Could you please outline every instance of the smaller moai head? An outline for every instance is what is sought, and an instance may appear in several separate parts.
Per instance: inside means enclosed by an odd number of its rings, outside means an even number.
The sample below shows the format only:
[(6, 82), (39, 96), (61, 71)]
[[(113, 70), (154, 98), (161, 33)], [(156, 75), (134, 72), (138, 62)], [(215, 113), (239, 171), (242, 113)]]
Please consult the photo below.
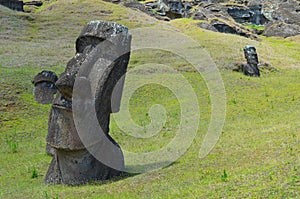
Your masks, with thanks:
[(250, 64), (252, 64), (257, 65), (258, 63), (258, 56), (256, 50), (256, 48), (254, 46), (248, 45), (246, 47), (245, 45), (244, 52), (245, 58), (247, 59), (247, 63)]
[(51, 71), (43, 70), (43, 71), (37, 74), (34, 78), (33, 82), (32, 82), (34, 85), (34, 97), (36, 101), (42, 104), (48, 104), (52, 103), (55, 93), (56, 95), (57, 90), (55, 86), (55, 83), (58, 79), (57, 75), (53, 72)]

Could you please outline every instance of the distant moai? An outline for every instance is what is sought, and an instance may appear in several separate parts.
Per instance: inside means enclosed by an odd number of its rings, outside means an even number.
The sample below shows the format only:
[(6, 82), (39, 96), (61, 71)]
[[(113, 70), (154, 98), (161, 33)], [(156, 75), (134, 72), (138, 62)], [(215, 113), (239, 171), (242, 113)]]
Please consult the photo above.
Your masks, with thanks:
[[(55, 99), (53, 100), (48, 124), (47, 146), (48, 153), (53, 153), (53, 158), (45, 178), (46, 183), (79, 185), (94, 180), (105, 180), (122, 175), (124, 168), (124, 159), (122, 150), (109, 134), (109, 128), (110, 114), (119, 110), (121, 94), (117, 95), (117, 102), (112, 103), (112, 93), (117, 83), (123, 87), (124, 79), (130, 56), (130, 52), (131, 36), (126, 27), (115, 23), (99, 21), (91, 21), (84, 27), (76, 41), (76, 54), (68, 63), (65, 70), (55, 82), (54, 85), (57, 92)], [(114, 163), (118, 167), (112, 167), (104, 163), (92, 155), (83, 142), (80, 136), (74, 120), (74, 101), (83, 103), (76, 106), (86, 107), (89, 103), (95, 105), (89, 109), (95, 109), (97, 122), (103, 131), (105, 137), (113, 144), (114, 148), (106, 148), (102, 140), (91, 143), (96, 146), (100, 145), (98, 153), (106, 154)], [(49, 95), (53, 96), (55, 90), (49, 90), (55, 78), (53, 78), (47, 83), (41, 84), (34, 80), (36, 88), (35, 93), (35, 98), (43, 102), (51, 98), (45, 96), (45, 86)], [(76, 88), (74, 86), (79, 74), (85, 79), (89, 77), (97, 82), (86, 87)], [(97, 128), (91, 127), (91, 123), (83, 121), (86, 126), (88, 135), (90, 133), (92, 140)], [(36, 76), (35, 80), (42, 76), (53, 73), (43, 71)], [(83, 99), (74, 99), (74, 95), (81, 93)], [(76, 115), (92, 114), (89, 111), (84, 111)], [(49, 152), (51, 148), (54, 152)], [(87, 97), (92, 94), (91, 98)]]
[(244, 47), (244, 54), (247, 61), (247, 64), (244, 64), (242, 69), (244, 74), (249, 76), (253, 76), (260, 77), (260, 72), (258, 66), (259, 62), (258, 61), (258, 57), (255, 46), (248, 45)]

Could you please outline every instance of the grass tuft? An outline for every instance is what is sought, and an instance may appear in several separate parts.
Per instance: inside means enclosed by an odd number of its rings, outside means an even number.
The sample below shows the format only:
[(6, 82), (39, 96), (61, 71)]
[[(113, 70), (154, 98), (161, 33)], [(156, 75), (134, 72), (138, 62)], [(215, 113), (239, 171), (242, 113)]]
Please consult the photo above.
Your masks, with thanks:
[(35, 167), (32, 168), (31, 176), (30, 176), (33, 180), (33, 178), (37, 178), (38, 176), (38, 174)]

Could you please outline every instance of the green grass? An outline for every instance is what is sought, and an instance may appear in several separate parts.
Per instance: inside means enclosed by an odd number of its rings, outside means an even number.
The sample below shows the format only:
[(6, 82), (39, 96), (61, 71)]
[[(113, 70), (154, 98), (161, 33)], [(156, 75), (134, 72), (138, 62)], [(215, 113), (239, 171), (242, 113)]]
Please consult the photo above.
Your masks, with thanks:
[(249, 24), (251, 25), (247, 25), (246, 28), (259, 30), (262, 31), (264, 30), (264, 26), (263, 25)]
[(228, 63), (245, 61), (243, 53), (243, 49), (245, 45), (254, 45), (258, 51), (259, 61), (266, 62), (270, 64), (276, 68), (285, 68), (283, 69), (299, 68), (299, 63), (300, 57), (299, 53), (300, 45), (300, 37), (298, 36), (284, 39), (280, 38), (272, 37), (268, 38), (260, 36), (261, 41), (252, 40), (247, 38), (234, 35), (230, 34), (226, 34), (213, 32), (198, 28), (199, 21), (188, 19), (177, 19), (171, 21), (171, 24), (183, 31), (187, 35), (198, 42), (202, 46), (208, 51), (215, 62), (219, 68), (227, 67)]
[[(210, 113), (210, 104), (208, 98), (208, 92), (202, 79), (197, 73), (189, 72), (184, 74), (194, 88), (201, 107), (201, 115), (200, 124), (197, 136), (187, 153), (172, 165), (166, 168), (138, 175), (114, 182), (103, 183), (94, 183), (78, 187), (60, 185), (50, 186), (42, 183), (51, 158), (45, 154), (45, 137), (47, 133), (47, 121), (50, 106), (37, 104), (33, 101), (30, 80), (39, 69), (30, 67), (25, 69), (11, 69), (1, 68), (1, 77), (9, 86), (12, 91), (22, 91), (17, 97), (15, 109), (2, 105), (1, 118), (8, 118), (1, 121), (1, 172), (0, 180), (2, 185), (1, 197), (8, 198), (45, 198), (45, 196), (63, 198), (83, 197), (106, 198), (205, 198), (228, 197), (273, 198), (300, 197), (298, 188), (300, 182), (299, 169), (300, 164), (298, 155), (300, 151), (299, 144), (300, 138), (299, 129), (300, 125), (298, 120), (300, 95), (298, 78), (300, 71), (290, 70), (264, 75), (260, 78), (248, 78), (238, 73), (222, 72), (227, 92), (227, 114), (226, 121), (221, 138), (212, 152), (205, 159), (199, 159), (198, 154), (203, 137), (207, 129)], [(134, 151), (146, 151), (155, 149), (172, 138), (172, 133), (180, 116), (176, 114), (178, 107), (171, 92), (156, 86), (145, 86), (136, 91), (131, 102), (131, 111), (136, 122), (148, 122), (146, 113), (149, 105), (160, 102), (164, 105), (170, 115), (168, 119), (169, 131), (163, 131), (158, 135), (148, 140), (142, 140), (131, 138), (119, 129), (113, 121), (111, 125), (111, 133), (124, 149)], [(18, 143), (18, 148), (14, 153), (6, 142), (9, 137), (13, 137)], [(19, 81), (12, 83), (11, 76), (17, 77)], [(7, 97), (15, 96), (16, 92), (12, 92)]]
[[(1, 24), (0, 39), (0, 153), (0, 198), (173, 198), (299, 198), (300, 174), (300, 126), (299, 117), (300, 111), (299, 102), (300, 98), (299, 65), (299, 37), (285, 39), (261, 37), (262, 41), (255, 41), (236, 36), (210, 32), (196, 27), (197, 22), (189, 19), (175, 20), (170, 23), (159, 22), (135, 11), (101, 1), (92, 1), (99, 6), (94, 6), (85, 1), (53, 1), (30, 14), (19, 13), (0, 7)], [(209, 125), (212, 108), (208, 90), (205, 83), (199, 74), (190, 70), (190, 66), (182, 59), (167, 52), (148, 50), (135, 51), (132, 55), (129, 67), (131, 69), (145, 63), (164, 63), (181, 72), (194, 90), (198, 100), (200, 113), (199, 126), (196, 137), (188, 151), (173, 164), (165, 168), (115, 181), (102, 182), (91, 182), (84, 186), (48, 185), (43, 183), (51, 158), (45, 152), (48, 120), (50, 105), (42, 105), (34, 102), (31, 82), (35, 74), (44, 69), (53, 70), (59, 74), (63, 71), (67, 62), (74, 54), (74, 42), (84, 23), (95, 18), (120, 22), (132, 28), (154, 25), (154, 27), (166, 26), (183, 32), (191, 37), (208, 51), (220, 69), (225, 86), (227, 98), (227, 111), (225, 123), (220, 139), (211, 153), (203, 159), (198, 158), (200, 147)], [(178, 128), (181, 114), (179, 104), (172, 91), (159, 85), (151, 84), (137, 89), (130, 100), (130, 110), (133, 120), (141, 126), (145, 126), (151, 122), (148, 111), (151, 106), (159, 103), (163, 105), (166, 111), (167, 121), (161, 132), (150, 139), (139, 139), (131, 137), (121, 130), (113, 118), (110, 126), (111, 134), (124, 149), (139, 152), (155, 150), (165, 145), (175, 136), (173, 132)], [(261, 78), (250, 78), (237, 73), (221, 69), (228, 63), (244, 60), (241, 48), (248, 43), (257, 46), (259, 58), (282, 70), (278, 72), (262, 72)], [(152, 76), (151, 69), (149, 73), (137, 73), (132, 76), (141, 80)], [(164, 71), (154, 78), (176, 77), (175, 74)], [(185, 100), (189, 101), (191, 97), (187, 96)]]

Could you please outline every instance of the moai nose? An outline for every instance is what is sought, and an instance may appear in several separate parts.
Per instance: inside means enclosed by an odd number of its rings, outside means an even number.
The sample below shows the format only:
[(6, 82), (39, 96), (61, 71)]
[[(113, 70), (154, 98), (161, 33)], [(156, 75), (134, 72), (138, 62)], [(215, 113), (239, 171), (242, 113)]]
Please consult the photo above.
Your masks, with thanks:
[(60, 78), (56, 81), (55, 85), (56, 87), (63, 96), (70, 100), (71, 98), (72, 100), (73, 87), (75, 80), (75, 75), (71, 75), (70, 73), (66, 72), (65, 72), (61, 74)]

